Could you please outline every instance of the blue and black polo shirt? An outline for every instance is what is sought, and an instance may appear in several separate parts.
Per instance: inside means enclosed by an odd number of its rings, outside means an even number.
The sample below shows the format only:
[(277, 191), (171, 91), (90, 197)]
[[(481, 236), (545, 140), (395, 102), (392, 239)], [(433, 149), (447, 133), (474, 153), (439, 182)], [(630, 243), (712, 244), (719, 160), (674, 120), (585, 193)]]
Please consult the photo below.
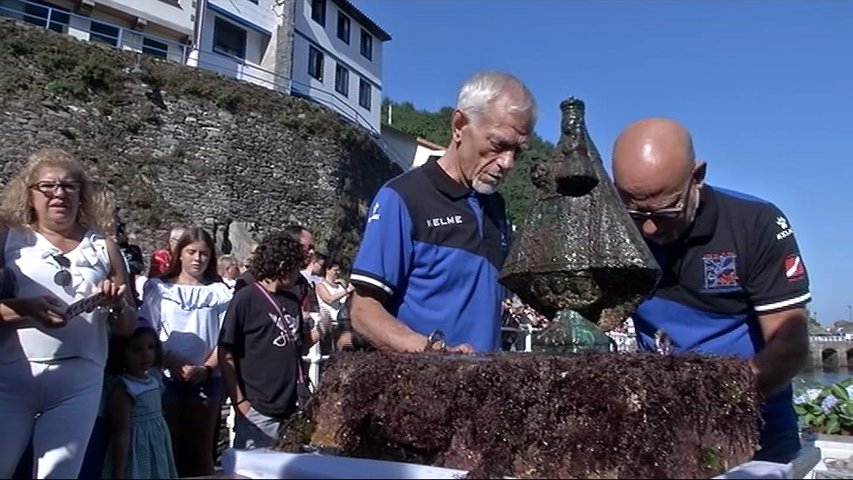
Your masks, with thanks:
[(450, 178), (434, 158), (421, 166), (394, 178), (381, 188), (373, 201), (351, 276), (353, 283), (381, 289), (389, 294), (388, 311), (414, 331), (427, 336), (436, 329), (443, 330), (449, 345), (468, 343), (477, 351), (492, 351), (500, 348), (501, 304), (505, 291), (496, 279), (508, 251), (510, 239), (504, 201), (498, 194), (486, 195), (479, 194)]
[[(739, 193), (707, 186), (701, 189), (700, 205), (694, 223), (684, 241), (665, 246), (648, 243), (664, 273), (654, 294), (639, 306), (633, 317), (639, 346), (645, 350), (654, 350), (654, 333), (662, 329), (670, 337), (674, 351), (692, 351), (750, 359), (765, 345), (757, 316), (803, 306), (810, 300), (809, 283), (801, 255), (790, 224), (782, 212), (771, 203)], [(766, 400), (762, 408), (766, 433), (796, 427), (797, 419), (792, 406), (791, 386)]]

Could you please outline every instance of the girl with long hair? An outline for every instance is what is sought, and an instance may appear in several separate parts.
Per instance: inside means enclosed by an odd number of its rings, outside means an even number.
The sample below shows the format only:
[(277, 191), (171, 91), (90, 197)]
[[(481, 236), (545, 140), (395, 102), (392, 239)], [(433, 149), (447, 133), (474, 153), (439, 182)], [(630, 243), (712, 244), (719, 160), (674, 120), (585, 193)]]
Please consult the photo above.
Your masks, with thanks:
[(216, 349), (220, 328), (232, 291), (221, 280), (218, 274), (214, 241), (208, 232), (200, 228), (190, 228), (185, 230), (175, 246), (169, 268), (160, 278), (152, 278), (145, 285), (140, 315), (150, 320), (157, 331), (164, 347), (166, 374), (163, 407), (172, 438), (172, 444), (178, 472), (181, 477), (210, 475), (214, 469), (214, 442), (223, 390)]

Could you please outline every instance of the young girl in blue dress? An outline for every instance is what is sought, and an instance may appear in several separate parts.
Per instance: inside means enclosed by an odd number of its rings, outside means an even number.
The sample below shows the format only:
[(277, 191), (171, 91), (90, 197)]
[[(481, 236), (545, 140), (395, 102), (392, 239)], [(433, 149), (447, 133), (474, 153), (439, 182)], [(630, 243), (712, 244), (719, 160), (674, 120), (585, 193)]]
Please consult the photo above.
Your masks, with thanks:
[(109, 425), (110, 436), (103, 472), (105, 478), (149, 479), (164, 478), (177, 478), (169, 431), (162, 413), (162, 395), (163, 385), (160, 372), (163, 362), (162, 346), (154, 329), (145, 321), (141, 319), (140, 324), (130, 337), (114, 336), (111, 340), (107, 369), (111, 377), (106, 387), (110, 390), (107, 394), (106, 414)]

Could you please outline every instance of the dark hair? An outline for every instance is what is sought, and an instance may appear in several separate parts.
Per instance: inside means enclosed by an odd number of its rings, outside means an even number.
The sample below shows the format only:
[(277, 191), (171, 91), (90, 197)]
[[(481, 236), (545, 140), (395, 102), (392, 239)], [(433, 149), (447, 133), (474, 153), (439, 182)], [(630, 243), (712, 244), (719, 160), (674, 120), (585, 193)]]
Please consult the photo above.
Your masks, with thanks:
[(222, 281), (218, 273), (218, 263), (214, 241), (210, 234), (202, 228), (195, 227), (186, 229), (177, 243), (175, 248), (171, 253), (171, 259), (168, 271), (163, 274), (161, 278), (168, 281), (172, 279), (176, 279), (180, 274), (182, 270), (181, 255), (182, 250), (188, 245), (195, 242), (203, 241), (210, 251), (210, 257), (202, 278), (208, 283)]
[(151, 334), (154, 339), (156, 354), (154, 367), (159, 368), (163, 368), (164, 364), (164, 353), (162, 344), (155, 330), (150, 325), (144, 325), (136, 328), (130, 336), (125, 337), (117, 335), (112, 335), (109, 344), (109, 352), (106, 365), (106, 372), (113, 375), (118, 375), (127, 371), (126, 359), (126, 350), (130, 342), (134, 339), (144, 334)]
[(292, 238), (298, 242), (301, 235), (303, 231), (307, 231), (306, 227), (296, 224), (286, 225), (282, 230), (282, 232), (288, 234)]
[(248, 267), (249, 271), (259, 280), (280, 278), (285, 277), (292, 272), (297, 271), (302, 267), (303, 253), (301, 245), (294, 239), (290, 233), (283, 230), (268, 234), (258, 245)]

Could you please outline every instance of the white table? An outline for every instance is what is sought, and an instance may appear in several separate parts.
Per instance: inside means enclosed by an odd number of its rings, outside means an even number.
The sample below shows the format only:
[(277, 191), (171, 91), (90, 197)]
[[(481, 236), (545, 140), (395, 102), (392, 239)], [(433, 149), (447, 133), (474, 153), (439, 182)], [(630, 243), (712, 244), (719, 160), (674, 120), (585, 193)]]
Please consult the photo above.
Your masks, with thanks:
[[(363, 459), (313, 454), (294, 454), (264, 450), (245, 450), (229, 449), (224, 452), (221, 460), (224, 473), (240, 475), (251, 478), (346, 479), (457, 479), (467, 474), (467, 471), (397, 462)], [(752, 461), (739, 466), (715, 478), (720, 479), (785, 479), (802, 478), (820, 461), (820, 451), (813, 446), (806, 445), (798, 458), (788, 464)]]

